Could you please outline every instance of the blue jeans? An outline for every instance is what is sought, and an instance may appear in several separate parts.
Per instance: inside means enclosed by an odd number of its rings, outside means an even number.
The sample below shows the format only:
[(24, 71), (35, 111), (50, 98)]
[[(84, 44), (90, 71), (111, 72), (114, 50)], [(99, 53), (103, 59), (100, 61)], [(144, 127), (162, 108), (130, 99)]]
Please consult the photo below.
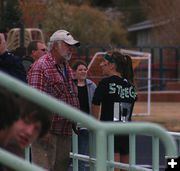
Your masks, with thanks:
[[(81, 154), (85, 155), (89, 155), (89, 133), (87, 129), (81, 129), (80, 131), (79, 129), (78, 142), (78, 153)], [(79, 161), (78, 166), (79, 164), (79, 168), (78, 171), (89, 171), (89, 164), (87, 162), (83, 161)]]

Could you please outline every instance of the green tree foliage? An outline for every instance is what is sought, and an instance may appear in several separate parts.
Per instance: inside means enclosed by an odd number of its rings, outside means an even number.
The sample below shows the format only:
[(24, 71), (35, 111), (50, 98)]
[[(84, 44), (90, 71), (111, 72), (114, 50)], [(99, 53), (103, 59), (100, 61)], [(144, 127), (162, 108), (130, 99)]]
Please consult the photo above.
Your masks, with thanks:
[(117, 17), (113, 19), (109, 18), (106, 13), (94, 8), (90, 7), (86, 5), (76, 6), (54, 0), (50, 2), (46, 18), (44, 25), (44, 29), (50, 34), (55, 31), (59, 29), (65, 29), (71, 32), (84, 44), (99, 45), (118, 45), (120, 44), (127, 45), (126, 32), (122, 25), (121, 18)]
[(158, 43), (165, 46), (176, 46), (180, 44), (180, 36), (179, 32), (180, 28), (180, 12), (179, 14), (180, 8), (180, 1), (178, 0), (172, 0), (174, 1), (166, 0), (141, 0), (143, 5), (147, 10), (145, 10), (146, 15), (147, 15), (149, 20), (151, 20), (154, 24), (159, 25), (157, 28), (157, 26), (152, 29), (153, 35)]
[[(115, 8), (119, 10), (125, 16), (124, 19), (124, 23), (127, 23), (125, 24), (130, 25), (143, 20), (146, 19), (146, 16), (144, 12), (145, 10), (144, 11), (145, 6), (143, 6), (141, 2), (142, 0), (66, 0), (63, 2), (65, 2), (69, 1), (70, 3), (81, 4), (89, 2), (89, 4), (95, 7), (104, 8)], [(144, 0), (145, 1), (147, 0)]]
[(22, 14), (20, 8), (19, 10), (19, 5), (18, 0), (6, 0), (6, 4), (3, 17), (4, 19), (4, 26), (6, 30), (8, 30), (15, 27), (18, 27), (21, 21), (21, 18)]
[(91, 0), (91, 4), (95, 6), (105, 7), (109, 7), (114, 6), (113, 0)]
[(5, 30), (4, 25), (4, 0), (0, 0), (0, 32), (4, 32), (4, 28)]
[(144, 6), (142, 6), (141, 1), (141, 0), (113, 0), (113, 5), (115, 6), (124, 14), (125, 18), (124, 22), (128, 25), (129, 25), (142, 21), (146, 19), (146, 16), (144, 12)]

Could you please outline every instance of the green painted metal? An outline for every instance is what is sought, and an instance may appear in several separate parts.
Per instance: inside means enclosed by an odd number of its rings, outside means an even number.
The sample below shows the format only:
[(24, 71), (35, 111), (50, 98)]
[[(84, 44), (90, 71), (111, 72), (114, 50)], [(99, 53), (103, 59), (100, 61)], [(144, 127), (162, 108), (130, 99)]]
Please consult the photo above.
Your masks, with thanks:
[(45, 170), (41, 168), (31, 164), (29, 162), (22, 159), (4, 150), (0, 148), (0, 163), (2, 163), (2, 164), (7, 166), (15, 170), (22, 171), (45, 171)]
[[(113, 136), (112, 134), (108, 136), (108, 150), (107, 157), (108, 161), (112, 161), (113, 163), (114, 159), (114, 147), (113, 149), (114, 145), (114, 134)], [(114, 167), (110, 165), (108, 169), (110, 171), (114, 171)]]
[[(20, 82), (4, 73), (0, 72), (0, 85), (32, 101), (53, 112), (61, 114), (61, 115), (78, 123), (81, 123), (94, 133), (96, 133), (96, 153), (95, 155), (97, 160), (96, 163), (96, 171), (107, 171), (107, 151), (105, 150), (107, 146), (107, 135), (114, 134), (142, 134), (154, 136), (159, 138), (164, 144), (166, 151), (166, 156), (177, 156), (177, 148), (175, 142), (172, 137), (167, 133), (165, 129), (161, 127), (156, 124), (148, 123), (132, 123), (134, 122), (128, 123), (118, 123), (106, 122), (106, 123), (98, 121), (92, 117), (84, 114), (84, 113), (68, 105), (61, 101), (59, 101), (45, 93), (39, 92), (39, 91), (28, 86), (24, 83)], [(4, 157), (6, 153), (0, 150), (0, 160), (1, 162), (12, 166), (12, 160), (16, 157), (10, 158)], [(22, 165), (20, 165), (15, 168), (21, 170), (21, 166), (27, 165), (28, 168), (22, 170), (29, 170), (36, 166), (30, 165), (26, 162)], [(129, 169), (129, 164), (119, 164), (124, 168)], [(136, 170), (137, 166), (131, 166), (132, 170)], [(131, 159), (133, 164), (134, 160), (135, 159)], [(12, 156), (11, 155), (7, 153), (8, 156)], [(114, 162), (108, 162), (112, 164)], [(38, 171), (38, 169), (33, 169)]]
[(30, 148), (32, 147), (28, 146), (30, 147), (25, 148), (25, 160), (29, 161), (30, 163)]
[(171, 156), (175, 155), (176, 154), (177, 156), (177, 147), (175, 142), (172, 136), (170, 136), (167, 132), (167, 130), (156, 124), (150, 123), (134, 122), (123, 124), (125, 123), (111, 123), (111, 122), (103, 124), (103, 126), (107, 133), (124, 134), (133, 134), (147, 135), (160, 137), (158, 138), (163, 142), (166, 149), (166, 155)]
[(99, 171), (106, 171), (107, 169), (106, 161), (107, 157), (107, 150), (105, 150), (107, 147), (107, 138), (106, 138), (107, 136), (105, 132), (105, 130), (101, 129), (99, 130), (97, 130), (96, 133), (96, 170)]
[(153, 171), (159, 171), (159, 138), (157, 137), (153, 137), (152, 140), (152, 165)]
[(89, 145), (90, 143), (89, 148), (89, 159), (90, 171), (95, 171), (95, 163), (94, 165), (95, 161), (94, 163), (95, 159), (96, 150), (95, 141), (95, 132), (91, 131), (89, 131)]
[(90, 168), (89, 166), (90, 170), (91, 171), (95, 171), (95, 165), (94, 162), (95, 164), (96, 149), (95, 137), (95, 133), (93, 131), (89, 131), (89, 162)]
[[(77, 154), (78, 152), (78, 138), (73, 131), (72, 136), (73, 136), (72, 141), (72, 150), (73, 154)], [(73, 171), (78, 171), (78, 159), (74, 157), (72, 157), (73, 159)]]
[(136, 141), (136, 135), (134, 134), (130, 134), (129, 139), (129, 162), (130, 166), (133, 165), (137, 164), (136, 163), (136, 152), (135, 154), (136, 145), (135, 147)]

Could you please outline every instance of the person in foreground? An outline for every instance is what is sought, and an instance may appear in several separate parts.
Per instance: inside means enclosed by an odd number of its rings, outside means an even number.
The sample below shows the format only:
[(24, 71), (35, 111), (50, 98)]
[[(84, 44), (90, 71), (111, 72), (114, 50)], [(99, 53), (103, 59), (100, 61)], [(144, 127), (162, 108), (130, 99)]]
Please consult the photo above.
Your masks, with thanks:
[[(96, 85), (92, 80), (88, 79), (87, 78), (87, 65), (84, 61), (80, 60), (76, 60), (73, 65), (72, 68), (74, 70), (75, 74), (75, 81), (78, 88), (78, 95), (80, 106), (80, 110), (88, 114), (91, 114), (91, 108), (92, 100), (96, 86)], [(78, 153), (86, 155), (89, 155), (89, 133), (87, 129), (88, 128), (82, 127), (80, 129), (79, 127), (78, 140)], [(88, 162), (80, 161), (79, 162), (79, 171), (85, 171), (90, 169), (86, 163)]]
[[(133, 75), (132, 61), (130, 56), (122, 54), (117, 50), (113, 50), (104, 55), (103, 56), (103, 60), (100, 64), (103, 72), (107, 77), (101, 80), (98, 85), (95, 91), (92, 104), (92, 112), (94, 116), (98, 119), (102, 121), (127, 122), (131, 121), (131, 119), (134, 104), (137, 99), (137, 95), (133, 79)], [(114, 149), (115, 155), (114, 157), (116, 162), (128, 163), (129, 157), (129, 137), (125, 135), (116, 135), (114, 141)], [(114, 169), (117, 171), (120, 169)]]
[[(79, 108), (79, 103), (78, 99), (77, 88), (73, 80), (73, 74), (72, 70), (69, 65), (68, 61), (70, 60), (72, 53), (74, 47), (79, 46), (79, 42), (75, 40), (69, 32), (65, 30), (59, 30), (52, 34), (49, 41), (48, 48), (49, 52), (42, 57), (38, 60), (34, 62), (30, 69), (28, 73), (28, 81), (29, 85), (40, 90), (47, 93), (52, 96), (74, 107)], [(71, 148), (71, 142), (72, 128), (73, 122), (63, 117), (53, 113), (51, 127), (45, 144), (39, 141), (32, 146), (32, 156), (33, 162), (49, 170), (56, 171), (67, 171), (69, 164), (69, 155)]]
[(42, 138), (47, 132), (50, 127), (50, 112), (39, 106), (27, 100), (23, 99), (1, 87), (0, 92), (0, 104), (1, 102), (0, 109), (0, 147), (20, 157), (24, 158), (24, 148), (35, 142), (38, 138)]

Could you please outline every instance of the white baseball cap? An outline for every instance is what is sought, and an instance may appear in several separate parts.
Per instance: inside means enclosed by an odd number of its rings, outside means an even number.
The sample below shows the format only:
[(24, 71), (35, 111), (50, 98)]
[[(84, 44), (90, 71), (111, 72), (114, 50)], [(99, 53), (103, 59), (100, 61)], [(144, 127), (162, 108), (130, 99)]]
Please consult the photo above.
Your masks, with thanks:
[(80, 42), (74, 39), (70, 33), (68, 31), (64, 30), (59, 30), (55, 32), (54, 32), (50, 38), (50, 42), (59, 41), (63, 41), (68, 44), (70, 45), (79, 46), (80, 46)]

